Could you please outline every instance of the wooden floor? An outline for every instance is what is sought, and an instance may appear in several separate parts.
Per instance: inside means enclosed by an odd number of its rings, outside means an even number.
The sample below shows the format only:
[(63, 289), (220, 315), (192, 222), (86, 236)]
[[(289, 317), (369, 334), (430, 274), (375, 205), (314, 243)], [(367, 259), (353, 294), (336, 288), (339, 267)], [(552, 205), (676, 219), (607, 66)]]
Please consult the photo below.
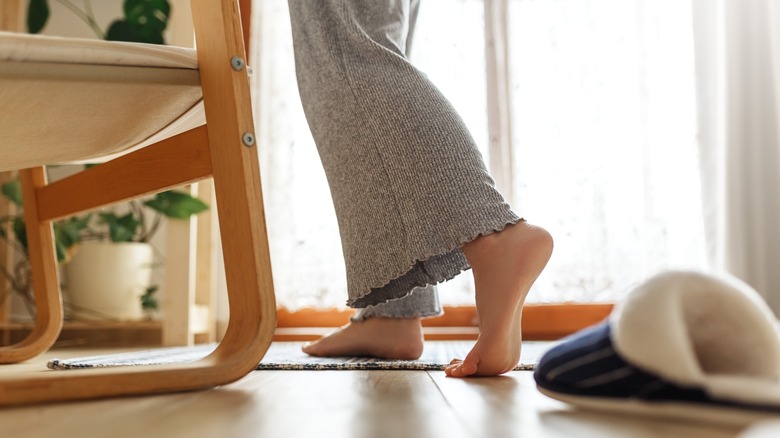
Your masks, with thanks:
[[(592, 437), (596, 438), (653, 437), (717, 438), (742, 436), (751, 438), (780, 436), (780, 425), (768, 423), (754, 425), (747, 429), (668, 422), (615, 415), (580, 412), (538, 393), (530, 372), (515, 372), (503, 377), (465, 380), (446, 378), (442, 372), (406, 371), (256, 371), (237, 383), (213, 390), (181, 394), (25, 407), (0, 410), (0, 429), (3, 437), (227, 437), (404, 437), (448, 438), (467, 437)], [(62, 358), (106, 353), (92, 350), (61, 350), (29, 363), (0, 367), (0, 374), (23, 370), (44, 370), (46, 360), (54, 356)]]

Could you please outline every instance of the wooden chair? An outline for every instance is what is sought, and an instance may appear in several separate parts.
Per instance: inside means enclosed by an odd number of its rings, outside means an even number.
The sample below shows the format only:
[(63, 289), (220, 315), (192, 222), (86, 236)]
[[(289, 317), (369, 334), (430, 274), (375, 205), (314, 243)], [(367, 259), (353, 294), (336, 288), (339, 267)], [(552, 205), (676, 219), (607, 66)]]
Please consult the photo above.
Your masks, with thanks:
[[(275, 304), (265, 223), (244, 48), (237, 0), (191, 0), (197, 45), (197, 62), (206, 120), (205, 125), (129, 153), (60, 181), (47, 184), (43, 166), (51, 164), (37, 144), (15, 144), (13, 162), (23, 162), (37, 156), (36, 166), (20, 170), (37, 314), (33, 332), (20, 343), (0, 349), (0, 364), (27, 360), (49, 349), (61, 331), (63, 315), (51, 221), (105, 205), (161, 191), (209, 177), (214, 179), (228, 289), (230, 318), (226, 334), (214, 353), (198, 362), (174, 365), (10, 374), (0, 374), (0, 406), (44, 402), (193, 390), (225, 384), (238, 379), (254, 369), (269, 347), (276, 321)], [(0, 61), (0, 75), (13, 74), (14, 68)], [(9, 148), (0, 134), (0, 152)], [(100, 125), (100, 120), (86, 121)], [(0, 162), (10, 158), (0, 156)]]

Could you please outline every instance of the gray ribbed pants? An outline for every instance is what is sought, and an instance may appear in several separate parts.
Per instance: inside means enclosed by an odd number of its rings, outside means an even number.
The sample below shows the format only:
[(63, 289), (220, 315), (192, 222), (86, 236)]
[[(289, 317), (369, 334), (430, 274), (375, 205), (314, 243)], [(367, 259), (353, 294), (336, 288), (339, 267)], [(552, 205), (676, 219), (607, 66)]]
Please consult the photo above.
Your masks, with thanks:
[[(495, 188), (472, 136), (450, 103), (427, 78), (407, 60), (416, 18), (418, 0), (289, 0), (298, 84), (303, 107), (327, 176), (339, 224), (346, 267), (350, 306), (367, 309), (357, 316), (410, 316), (401, 310), (433, 303), (439, 312), (435, 290), (425, 287), (450, 279), (470, 266), (459, 247), (481, 235), (491, 233), (519, 220)], [(375, 307), (383, 303), (393, 308), (384, 313)], [(415, 302), (405, 307), (403, 298)]]

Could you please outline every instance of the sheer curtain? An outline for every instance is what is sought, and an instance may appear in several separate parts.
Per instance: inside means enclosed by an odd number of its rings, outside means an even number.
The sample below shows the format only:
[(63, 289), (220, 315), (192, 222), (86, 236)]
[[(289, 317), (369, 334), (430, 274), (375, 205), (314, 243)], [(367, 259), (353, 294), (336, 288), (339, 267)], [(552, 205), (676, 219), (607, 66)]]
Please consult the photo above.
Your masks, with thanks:
[(673, 0), (567, 0), (547, 1), (509, 0), (509, 28), (515, 158), (515, 203), (524, 217), (549, 227), (557, 242), (552, 261), (536, 285), (536, 297), (545, 301), (597, 301), (616, 300), (633, 284), (664, 268), (704, 268), (705, 260), (696, 134), (693, 47), (690, 3)]
[(776, 313), (780, 313), (780, 271), (777, 264), (780, 259), (780, 134), (777, 127), (780, 120), (780, 3), (769, 0), (694, 0), (694, 18), (699, 131), (700, 135), (704, 208), (707, 227), (708, 256), (713, 266), (733, 273), (750, 284), (762, 294)]
[(254, 114), (256, 119), (263, 188), (278, 305), (293, 309), (304, 307), (343, 307), (346, 300), (346, 280), (336, 219), (324, 173), (300, 103), (296, 82), (287, 0), (262, 0), (253, 2), (252, 27), (252, 39), (250, 62), (254, 69), (252, 80)]
[[(530, 297), (534, 302), (607, 301), (618, 299), (630, 285), (665, 267), (702, 267), (706, 264), (697, 148), (691, 4), (674, 0), (506, 0), (506, 58), (503, 71), (508, 73), (507, 119), (511, 124), (512, 167), (511, 174), (500, 176), (512, 182), (512, 203), (521, 215), (550, 229), (556, 239), (555, 255)], [(253, 89), (275, 278), (280, 304), (289, 308), (343, 306), (346, 296), (338, 232), (325, 178), (297, 96), (286, 0), (255, 1), (253, 13)], [(486, 74), (485, 7), (483, 0), (424, 0), (422, 4), (411, 60), (437, 84), (461, 113), (489, 161), (488, 101), (487, 84), (493, 79)], [(468, 275), (441, 286), (442, 301), (449, 304), (473, 304)]]

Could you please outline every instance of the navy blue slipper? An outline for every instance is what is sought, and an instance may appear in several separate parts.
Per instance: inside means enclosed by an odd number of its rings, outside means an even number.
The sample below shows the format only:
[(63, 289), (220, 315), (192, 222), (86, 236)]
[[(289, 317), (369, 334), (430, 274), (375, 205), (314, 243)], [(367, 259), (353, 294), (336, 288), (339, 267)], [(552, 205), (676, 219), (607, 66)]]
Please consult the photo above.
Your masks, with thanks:
[(546, 353), (536, 368), (534, 376), (539, 390), (550, 397), (581, 407), (657, 416), (691, 419), (728, 424), (743, 423), (780, 415), (780, 341), (776, 319), (761, 297), (747, 285), (732, 277), (710, 275), (694, 272), (671, 271), (654, 277), (633, 290), (615, 309), (605, 322), (570, 336)]

